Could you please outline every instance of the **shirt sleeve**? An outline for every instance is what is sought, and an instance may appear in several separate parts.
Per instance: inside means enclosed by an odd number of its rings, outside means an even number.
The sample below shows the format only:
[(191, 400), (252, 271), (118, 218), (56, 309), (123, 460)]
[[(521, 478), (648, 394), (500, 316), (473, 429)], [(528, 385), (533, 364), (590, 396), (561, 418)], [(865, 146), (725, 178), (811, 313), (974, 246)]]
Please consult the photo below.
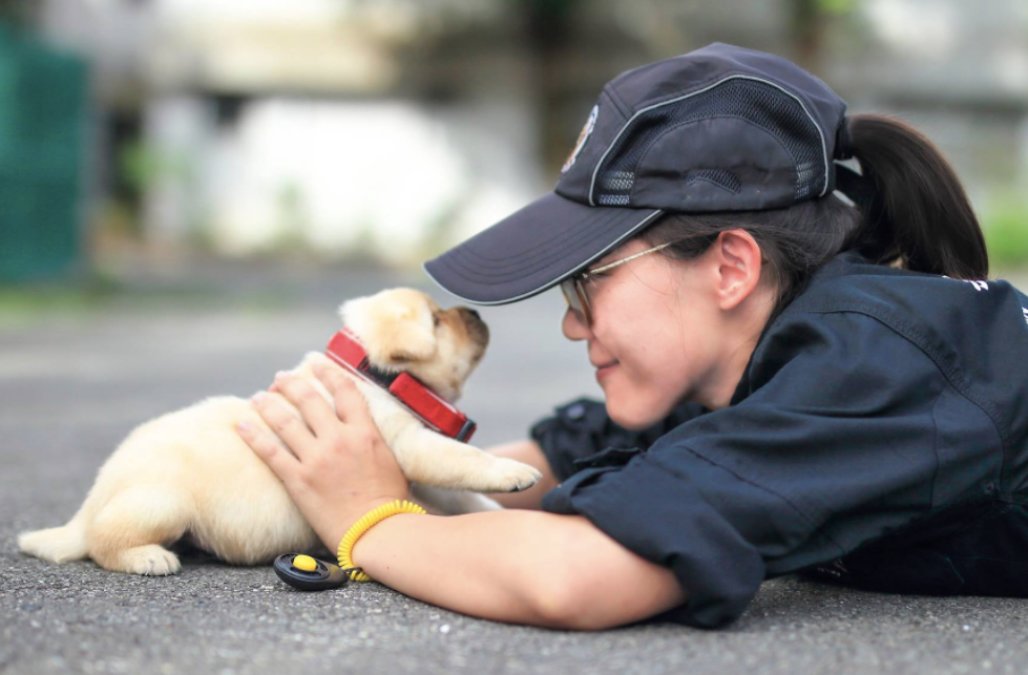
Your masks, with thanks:
[[(958, 475), (940, 470), (940, 455), (969, 467), (973, 450), (961, 454), (953, 448), (993, 448), (998, 440), (989, 419), (950, 387), (931, 359), (910, 341), (868, 316), (854, 313), (781, 317), (760, 342), (732, 406), (687, 420), (618, 466), (597, 466), (575, 474), (548, 494), (542, 506), (552, 512), (581, 514), (614, 539), (642, 557), (672, 569), (687, 595), (687, 603), (665, 617), (699, 627), (717, 627), (732, 621), (742, 613), (765, 578), (836, 558), (930, 510), (937, 478), (948, 480), (947, 491), (958, 492), (988, 466)], [(939, 425), (939, 417), (953, 418)]]
[(583, 468), (590, 459), (605, 450), (617, 451), (647, 447), (670, 429), (703, 412), (703, 407), (692, 404), (683, 404), (675, 408), (667, 418), (643, 430), (632, 431), (619, 426), (610, 419), (602, 402), (586, 398), (580, 398), (556, 408), (551, 416), (541, 419), (532, 426), (530, 436), (541, 448), (557, 480), (564, 480)]

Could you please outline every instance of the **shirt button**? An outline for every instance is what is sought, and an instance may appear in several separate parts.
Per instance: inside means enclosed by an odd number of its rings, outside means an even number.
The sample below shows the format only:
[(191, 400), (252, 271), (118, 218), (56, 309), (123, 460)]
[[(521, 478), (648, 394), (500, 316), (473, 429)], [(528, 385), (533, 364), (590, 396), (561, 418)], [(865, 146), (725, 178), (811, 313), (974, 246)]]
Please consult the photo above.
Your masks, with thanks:
[(569, 419), (573, 420), (577, 420), (582, 419), (585, 415), (586, 410), (584, 405), (580, 404), (575, 404), (566, 409), (566, 415)]

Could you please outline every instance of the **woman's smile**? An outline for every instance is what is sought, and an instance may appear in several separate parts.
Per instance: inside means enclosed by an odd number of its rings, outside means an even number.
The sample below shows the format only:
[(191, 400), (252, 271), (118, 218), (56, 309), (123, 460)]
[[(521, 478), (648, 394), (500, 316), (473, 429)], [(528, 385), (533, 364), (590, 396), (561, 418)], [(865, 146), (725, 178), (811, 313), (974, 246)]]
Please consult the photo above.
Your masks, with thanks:
[(613, 360), (600, 364), (593, 364), (596, 370), (595, 376), (598, 382), (602, 382), (602, 380), (611, 374), (618, 364), (617, 360)]

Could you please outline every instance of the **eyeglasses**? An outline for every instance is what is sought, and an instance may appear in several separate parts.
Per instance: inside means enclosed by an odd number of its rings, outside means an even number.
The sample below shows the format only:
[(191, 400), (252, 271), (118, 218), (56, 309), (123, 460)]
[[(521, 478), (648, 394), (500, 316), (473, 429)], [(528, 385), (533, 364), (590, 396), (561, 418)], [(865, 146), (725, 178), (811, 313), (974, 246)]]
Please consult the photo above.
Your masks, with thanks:
[(590, 303), (586, 285), (590, 281), (595, 277), (617, 267), (641, 257), (665, 249), (674, 242), (668, 242), (663, 244), (644, 250), (612, 262), (590, 269), (569, 277), (560, 282), (560, 287), (570, 310), (575, 314), (576, 318), (586, 326), (591, 326), (592, 320)]

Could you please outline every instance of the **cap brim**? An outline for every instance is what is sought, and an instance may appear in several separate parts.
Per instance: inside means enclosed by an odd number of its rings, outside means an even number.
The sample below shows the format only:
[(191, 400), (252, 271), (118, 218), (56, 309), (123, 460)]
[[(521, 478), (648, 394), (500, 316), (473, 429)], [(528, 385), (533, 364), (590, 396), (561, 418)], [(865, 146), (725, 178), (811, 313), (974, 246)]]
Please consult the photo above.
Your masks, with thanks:
[(485, 305), (496, 305), (514, 302), (540, 293), (614, 248), (654, 221), (663, 211), (655, 209), (639, 209), (586, 206), (552, 192), (423, 265), (425, 272), (443, 289), (465, 301)]

